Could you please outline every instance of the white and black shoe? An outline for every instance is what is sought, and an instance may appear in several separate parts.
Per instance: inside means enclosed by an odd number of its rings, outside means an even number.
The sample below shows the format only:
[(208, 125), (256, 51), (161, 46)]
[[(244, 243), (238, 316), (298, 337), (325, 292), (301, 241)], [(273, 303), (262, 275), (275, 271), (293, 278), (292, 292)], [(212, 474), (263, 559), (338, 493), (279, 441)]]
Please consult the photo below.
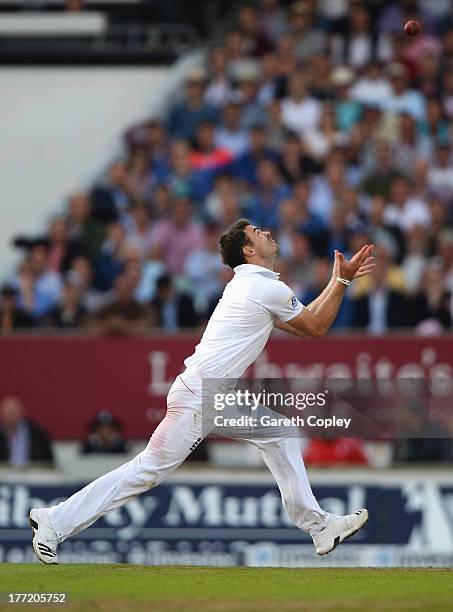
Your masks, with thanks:
[(361, 509), (355, 513), (343, 516), (332, 514), (328, 515), (326, 526), (320, 531), (312, 536), (316, 551), (319, 555), (323, 555), (332, 551), (339, 544), (354, 534), (365, 524), (368, 519), (368, 513), (367, 509)]
[(48, 509), (44, 508), (40, 509), (31, 509), (29, 517), (29, 523), (33, 533), (32, 543), (34, 551), (39, 560), (46, 564), (58, 564), (57, 548), (59, 541), (47, 515)]

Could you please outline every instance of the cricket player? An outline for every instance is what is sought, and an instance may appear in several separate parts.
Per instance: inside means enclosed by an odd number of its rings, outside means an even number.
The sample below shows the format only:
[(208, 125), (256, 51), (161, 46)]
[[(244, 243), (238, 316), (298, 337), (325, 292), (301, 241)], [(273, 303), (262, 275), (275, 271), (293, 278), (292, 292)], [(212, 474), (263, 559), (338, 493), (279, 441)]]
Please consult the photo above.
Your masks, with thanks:
[[(185, 360), (186, 369), (175, 380), (168, 394), (166, 415), (154, 432), (145, 449), (129, 462), (97, 479), (64, 501), (52, 507), (31, 509), (30, 524), (33, 534), (33, 548), (38, 558), (45, 564), (58, 564), (57, 548), (60, 542), (88, 527), (103, 515), (122, 506), (139, 495), (155, 487), (180, 465), (209, 431), (209, 411), (202, 407), (202, 379), (238, 379), (256, 359), (263, 349), (274, 327), (298, 336), (320, 337), (325, 334), (335, 319), (347, 287), (354, 278), (368, 274), (374, 267), (371, 245), (366, 245), (348, 261), (336, 250), (331, 280), (319, 296), (308, 306), (302, 305), (288, 286), (279, 280), (279, 274), (273, 271), (279, 248), (269, 232), (254, 226), (246, 219), (239, 219), (220, 239), (222, 260), (235, 271), (233, 279), (228, 283), (193, 355)], [(277, 482), (287, 514), (297, 527), (311, 535), (317, 554), (328, 554), (339, 543), (359, 530), (368, 518), (368, 510), (362, 509), (353, 514), (341, 516), (328, 513), (320, 507), (311, 490), (297, 437), (268, 436), (263, 439), (246, 439), (259, 447), (264, 461)]]

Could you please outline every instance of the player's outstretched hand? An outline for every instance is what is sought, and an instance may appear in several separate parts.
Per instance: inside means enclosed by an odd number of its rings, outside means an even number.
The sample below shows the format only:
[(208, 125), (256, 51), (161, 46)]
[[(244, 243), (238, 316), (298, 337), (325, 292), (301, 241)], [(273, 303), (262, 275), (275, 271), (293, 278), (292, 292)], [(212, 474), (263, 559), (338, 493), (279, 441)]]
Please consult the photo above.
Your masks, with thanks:
[(372, 256), (374, 245), (364, 245), (348, 262), (340, 251), (335, 251), (334, 273), (341, 278), (348, 280), (351, 280), (369, 274), (375, 267), (374, 259)]

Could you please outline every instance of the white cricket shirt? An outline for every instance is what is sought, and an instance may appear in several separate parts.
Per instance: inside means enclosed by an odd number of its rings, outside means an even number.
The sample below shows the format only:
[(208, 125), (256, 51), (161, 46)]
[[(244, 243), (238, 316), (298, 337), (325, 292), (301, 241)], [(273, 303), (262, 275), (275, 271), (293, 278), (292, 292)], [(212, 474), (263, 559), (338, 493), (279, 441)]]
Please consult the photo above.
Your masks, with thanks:
[(301, 312), (303, 306), (286, 284), (279, 280), (279, 274), (263, 267), (251, 264), (243, 264), (234, 268), (234, 278), (226, 285), (223, 294), (210, 319), (200, 342), (196, 347), (194, 354), (185, 360), (186, 367), (195, 367), (203, 374), (215, 378), (239, 378), (249, 366), (254, 362), (263, 349), (277, 320), (288, 321)]

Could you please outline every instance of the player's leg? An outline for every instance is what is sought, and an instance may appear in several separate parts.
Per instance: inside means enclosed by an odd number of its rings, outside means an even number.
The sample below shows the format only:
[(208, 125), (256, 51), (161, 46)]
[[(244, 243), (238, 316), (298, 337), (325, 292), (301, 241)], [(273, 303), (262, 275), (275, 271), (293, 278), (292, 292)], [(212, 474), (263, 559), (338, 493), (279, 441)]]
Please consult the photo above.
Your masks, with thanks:
[(253, 440), (249, 440), (259, 447), (264, 461), (276, 480), (282, 497), (282, 501), (288, 515), (295, 525), (311, 535), (318, 554), (325, 554), (331, 551), (341, 542), (352, 535), (361, 528), (368, 518), (368, 513), (366, 509), (362, 509), (351, 515), (339, 516), (327, 513), (321, 509), (311, 489), (302, 456), (298, 437), (290, 438), (276, 438)]
[(48, 509), (33, 509), (30, 514), (30, 523), (34, 531), (33, 546), (40, 560), (49, 563), (56, 563), (56, 545), (89, 526), (102, 516), (111, 511), (120, 507), (138, 495), (156, 486), (169, 474), (179, 466), (206, 434), (203, 433), (201, 398), (195, 395), (177, 379), (171, 389), (167, 399), (167, 415), (153, 433), (146, 448), (132, 460), (97, 479), (64, 501)]

